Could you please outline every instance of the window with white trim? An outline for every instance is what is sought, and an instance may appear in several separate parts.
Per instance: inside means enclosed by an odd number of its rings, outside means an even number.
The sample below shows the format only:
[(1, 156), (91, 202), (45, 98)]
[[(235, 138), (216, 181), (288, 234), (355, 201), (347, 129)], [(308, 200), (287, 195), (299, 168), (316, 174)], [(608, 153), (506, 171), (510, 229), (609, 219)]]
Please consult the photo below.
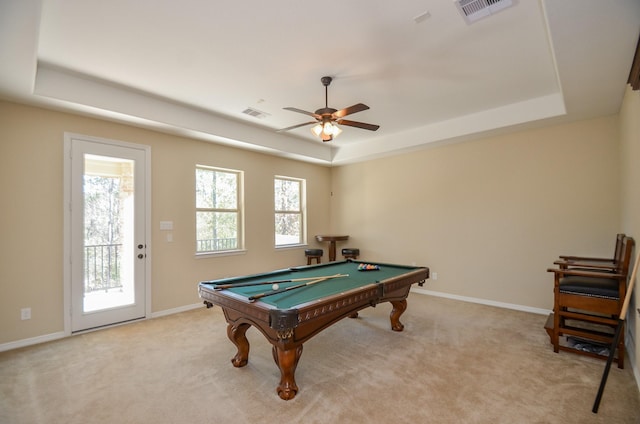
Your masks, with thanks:
[(242, 189), (242, 171), (209, 167), (196, 164), (196, 253), (212, 253), (238, 250), (243, 248)]
[(306, 241), (306, 181), (302, 179), (298, 179), (280, 176), (276, 176), (274, 180), (275, 227), (275, 243), (276, 247), (280, 247), (290, 245), (304, 244)]

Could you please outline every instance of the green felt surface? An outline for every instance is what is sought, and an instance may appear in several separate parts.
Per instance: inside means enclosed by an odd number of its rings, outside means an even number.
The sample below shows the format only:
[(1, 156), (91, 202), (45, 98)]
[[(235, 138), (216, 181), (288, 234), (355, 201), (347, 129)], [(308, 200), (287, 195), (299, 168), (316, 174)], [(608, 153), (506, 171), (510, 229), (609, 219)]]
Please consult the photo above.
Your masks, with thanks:
[[(251, 276), (212, 281), (206, 284), (214, 288), (216, 284), (228, 284), (252, 282), (260, 282), (311, 277), (320, 277), (338, 274), (348, 274), (348, 277), (334, 278), (304, 287), (265, 297), (259, 300), (281, 309), (291, 309), (297, 305), (340, 293), (401, 275), (416, 269), (416, 267), (386, 264), (379, 264), (379, 270), (369, 271), (358, 271), (358, 266), (361, 262), (334, 262), (317, 266), (294, 268), (294, 270), (284, 270)], [(270, 284), (246, 287), (237, 287), (225, 290), (247, 297), (272, 291)], [(279, 283), (280, 289), (306, 283), (307, 281)]]

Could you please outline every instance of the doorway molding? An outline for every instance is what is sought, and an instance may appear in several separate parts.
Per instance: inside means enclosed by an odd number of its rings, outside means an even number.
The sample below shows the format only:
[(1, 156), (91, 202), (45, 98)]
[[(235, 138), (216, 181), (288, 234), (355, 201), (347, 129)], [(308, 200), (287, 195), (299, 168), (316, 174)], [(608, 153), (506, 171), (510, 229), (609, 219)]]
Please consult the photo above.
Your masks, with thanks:
[[(64, 336), (95, 330), (91, 329), (72, 333), (72, 294), (71, 241), (71, 231), (72, 155), (72, 141), (77, 140), (143, 150), (144, 151), (145, 173), (144, 197), (145, 213), (144, 222), (146, 253), (147, 257), (144, 263), (145, 270), (144, 274), (145, 296), (145, 317), (132, 322), (148, 319), (152, 316), (151, 299), (151, 270), (152, 256), (151, 233), (151, 147), (147, 145), (68, 132), (64, 132), (63, 193), (63, 288), (63, 304)], [(99, 327), (102, 328), (125, 324), (125, 322)]]

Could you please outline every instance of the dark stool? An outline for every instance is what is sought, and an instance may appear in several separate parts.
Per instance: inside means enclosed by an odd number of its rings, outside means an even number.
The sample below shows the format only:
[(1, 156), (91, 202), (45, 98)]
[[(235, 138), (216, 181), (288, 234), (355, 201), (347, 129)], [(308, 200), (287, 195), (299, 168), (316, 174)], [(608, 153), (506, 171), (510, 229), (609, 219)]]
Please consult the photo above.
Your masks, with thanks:
[(342, 249), (342, 255), (344, 256), (345, 260), (348, 259), (356, 259), (359, 255), (359, 249), (357, 248), (346, 248)]
[(321, 264), (321, 258), (323, 255), (323, 250), (321, 249), (305, 249), (305, 255), (307, 259), (307, 265), (310, 265), (313, 259), (317, 260), (317, 264)]

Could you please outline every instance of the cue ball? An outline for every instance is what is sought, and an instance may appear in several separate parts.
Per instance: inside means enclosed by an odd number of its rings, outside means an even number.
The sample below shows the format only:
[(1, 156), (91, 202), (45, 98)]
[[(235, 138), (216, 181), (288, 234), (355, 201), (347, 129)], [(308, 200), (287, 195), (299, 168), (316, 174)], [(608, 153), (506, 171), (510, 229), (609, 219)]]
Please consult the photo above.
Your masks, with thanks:
[(279, 289), (279, 285), (277, 284), (273, 284), (272, 287), (273, 290), (277, 290)]

